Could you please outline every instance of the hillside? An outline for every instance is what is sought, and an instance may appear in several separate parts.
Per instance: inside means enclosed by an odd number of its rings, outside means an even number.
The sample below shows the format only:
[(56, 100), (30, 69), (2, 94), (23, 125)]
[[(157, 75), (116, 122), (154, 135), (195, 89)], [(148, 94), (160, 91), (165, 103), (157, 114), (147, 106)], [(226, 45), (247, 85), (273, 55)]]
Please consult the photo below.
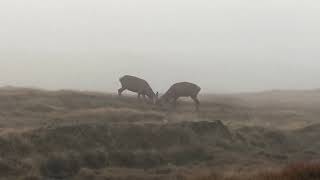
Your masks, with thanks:
[(278, 168), (286, 165), (291, 162), (307, 161), (319, 158), (320, 144), (315, 142), (320, 138), (319, 126), (317, 120), (319, 116), (317, 111), (318, 91), (308, 92), (268, 92), (248, 94), (218, 95), (202, 96), (201, 112), (197, 113), (193, 111), (193, 107), (190, 102), (180, 101), (177, 111), (169, 111), (165, 108), (161, 109), (147, 102), (139, 101), (134, 97), (119, 97), (115, 95), (93, 92), (82, 92), (65, 90), (57, 91), (51, 91), (23, 88), (2, 88), (0, 92), (0, 140), (1, 146), (0, 175), (6, 179), (36, 179), (51, 178), (79, 180), (77, 179), (188, 179), (202, 173), (214, 171), (225, 174), (236, 173), (245, 173), (249, 174), (259, 171), (259, 167), (266, 169)]

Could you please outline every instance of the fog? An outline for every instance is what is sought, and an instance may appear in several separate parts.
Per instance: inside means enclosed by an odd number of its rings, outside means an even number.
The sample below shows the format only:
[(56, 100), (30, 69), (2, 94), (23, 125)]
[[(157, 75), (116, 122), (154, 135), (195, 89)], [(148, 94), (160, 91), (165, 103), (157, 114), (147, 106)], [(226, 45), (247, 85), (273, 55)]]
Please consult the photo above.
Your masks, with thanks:
[(199, 84), (205, 93), (218, 93), (246, 91), (258, 91), (270, 89), (311, 89), (320, 87), (320, 54), (319, 50), (320, 38), (320, 2), (312, 0), (176, 0), (77, 0), (1, 0), (0, 5), (0, 85), (24, 86), (51, 89), (71, 89), (92, 90), (113, 92), (119, 87), (118, 78), (123, 75), (128, 74), (139, 76), (148, 80), (154, 89), (163, 92), (174, 82), (187, 81)]

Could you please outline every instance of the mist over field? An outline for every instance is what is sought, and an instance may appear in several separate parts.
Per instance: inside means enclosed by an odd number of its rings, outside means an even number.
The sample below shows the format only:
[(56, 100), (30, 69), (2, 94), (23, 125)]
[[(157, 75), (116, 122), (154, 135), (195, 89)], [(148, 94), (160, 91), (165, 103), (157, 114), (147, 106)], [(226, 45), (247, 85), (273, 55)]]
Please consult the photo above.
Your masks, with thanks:
[(196, 1), (167, 0), (159, 1), (152, 1), (142, 0), (134, 1), (124, 0), (94, 1), (59, 0), (55, 1), (45, 0), (6, 0), (0, 2), (0, 85), (31, 86), (53, 89), (73, 89), (94, 90), (114, 92), (119, 86), (117, 81), (120, 76), (128, 74), (144, 77), (158, 90), (163, 92), (173, 83), (179, 81), (191, 81), (201, 85), (204, 93), (216, 93), (247, 91), (259, 91), (269, 89), (312, 89), (320, 86), (320, 82), (314, 77), (318, 77), (320, 65), (318, 61), (320, 55), (317, 48), (320, 41), (319, 31), (320, 3), (312, 0), (300, 1), (281, 0), (261, 1), (240, 0)]
[(41, 180), (45, 179), (68, 180), (270, 180), (320, 180), (320, 80), (320, 54), (319, 50), (320, 38), (320, 2), (311, 0), (146, 0), (0, 0), (0, 180)]

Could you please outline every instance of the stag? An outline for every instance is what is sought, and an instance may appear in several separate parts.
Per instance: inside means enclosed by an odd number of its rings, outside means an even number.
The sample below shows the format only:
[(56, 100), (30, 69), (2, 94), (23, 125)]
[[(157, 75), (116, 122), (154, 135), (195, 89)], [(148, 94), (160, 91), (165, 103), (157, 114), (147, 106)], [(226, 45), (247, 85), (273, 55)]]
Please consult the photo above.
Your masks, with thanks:
[(150, 86), (147, 81), (144, 80), (137, 77), (126, 75), (119, 79), (120, 82), (122, 87), (118, 90), (118, 95), (121, 96), (123, 91), (128, 90), (134, 92), (138, 94), (138, 99), (140, 99), (141, 95), (142, 95), (145, 100), (146, 98), (146, 96), (155, 103), (157, 101), (158, 93), (158, 91), (156, 95)]
[(201, 89), (198, 85), (188, 82), (178, 82), (180, 83), (173, 84), (167, 91), (157, 102), (157, 104), (162, 105), (160, 104), (167, 103), (172, 103), (175, 108), (176, 106), (177, 100), (181, 97), (190, 97), (194, 101), (196, 108), (197, 112), (199, 109), (200, 102), (197, 97)]

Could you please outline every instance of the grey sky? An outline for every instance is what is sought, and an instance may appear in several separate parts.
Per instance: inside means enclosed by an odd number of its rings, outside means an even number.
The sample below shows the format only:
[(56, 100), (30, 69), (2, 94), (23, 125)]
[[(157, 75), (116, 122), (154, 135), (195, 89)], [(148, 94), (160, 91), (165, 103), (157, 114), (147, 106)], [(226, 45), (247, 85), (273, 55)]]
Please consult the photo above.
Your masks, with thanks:
[(320, 40), (320, 2), (315, 0), (173, 0), (27, 0), (1, 0), (0, 5), (0, 85), (34, 86), (52, 89), (72, 89), (113, 91), (119, 87), (118, 79), (120, 75), (129, 74), (143, 77), (150, 82), (155, 89), (163, 92), (175, 81), (191, 81), (199, 84), (205, 92), (223, 92), (252, 91), (270, 89), (307, 89), (320, 87), (320, 54), (319, 50)]

